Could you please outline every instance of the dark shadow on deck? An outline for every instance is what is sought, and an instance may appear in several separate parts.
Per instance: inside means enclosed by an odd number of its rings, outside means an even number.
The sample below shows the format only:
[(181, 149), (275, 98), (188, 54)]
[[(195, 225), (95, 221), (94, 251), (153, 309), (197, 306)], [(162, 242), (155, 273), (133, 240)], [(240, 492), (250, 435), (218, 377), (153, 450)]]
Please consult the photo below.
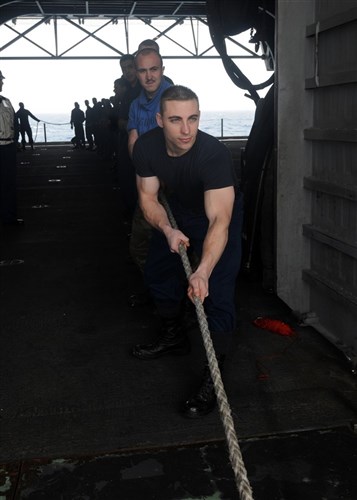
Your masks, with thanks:
[[(0, 462), (4, 463), (2, 478), (12, 478), (7, 498), (48, 498), (153, 499), (190, 498), (234, 498), (234, 484), (229, 466), (223, 429), (217, 412), (199, 421), (184, 420), (178, 413), (178, 406), (199, 379), (204, 353), (198, 329), (190, 332), (194, 351), (189, 356), (142, 362), (129, 355), (132, 344), (153, 338), (158, 321), (151, 308), (132, 309), (127, 306), (127, 296), (142, 285), (140, 276), (128, 257), (128, 228), (121, 217), (120, 191), (110, 162), (105, 162), (94, 152), (73, 150), (71, 145), (47, 145), (18, 155), (18, 185), (19, 215), (24, 217), (26, 226), (19, 228), (1, 227), (1, 345)], [(357, 396), (356, 381), (344, 356), (312, 329), (299, 326), (288, 309), (277, 297), (265, 294), (258, 284), (239, 277), (237, 289), (238, 329), (229, 365), (224, 380), (248, 470), (252, 475), (253, 487), (261, 499), (357, 498), (356, 479), (344, 483), (347, 468), (336, 465), (336, 477), (340, 485), (327, 491), (325, 470), (319, 477), (320, 489), (286, 489), (286, 474), (291, 479), (292, 470), (303, 472), (296, 461), (281, 473), (282, 460), (290, 461), (286, 450), (301, 447), (301, 453), (311, 468), (322, 465), (317, 450), (356, 466), (355, 436), (348, 430), (356, 421)], [(90, 478), (109, 482), (114, 489), (102, 494), (94, 488), (88, 493), (76, 475), (57, 476), (55, 493), (45, 481), (47, 466), (58, 472), (81, 467)], [(258, 316), (271, 316), (288, 322), (297, 330), (296, 338), (284, 337), (254, 327), (251, 321)], [(186, 475), (187, 484), (174, 491), (175, 476), (168, 472), (170, 468), (184, 473), (183, 463), (190, 463), (192, 478)], [(127, 458), (131, 464), (145, 462), (150, 472), (128, 472)], [(37, 478), (28, 491), (24, 471)], [(165, 465), (156, 476), (151, 468), (157, 462)], [(67, 466), (53, 466), (60, 457), (67, 457)], [(305, 455), (311, 443), (315, 443), (316, 454)], [(114, 472), (117, 466), (121, 471), (121, 484)], [(213, 496), (216, 491), (226, 491), (222, 497)]]

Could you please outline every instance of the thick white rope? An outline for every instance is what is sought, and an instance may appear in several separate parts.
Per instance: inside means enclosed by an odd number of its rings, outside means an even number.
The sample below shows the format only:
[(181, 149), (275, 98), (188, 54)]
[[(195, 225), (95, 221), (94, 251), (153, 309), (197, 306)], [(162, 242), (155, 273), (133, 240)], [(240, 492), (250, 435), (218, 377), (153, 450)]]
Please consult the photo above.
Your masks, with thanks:
[[(241, 500), (253, 500), (252, 491), (240, 449), (237, 436), (234, 428), (234, 424), (226, 393), (224, 388), (218, 363), (210, 334), (207, 320), (203, 305), (199, 298), (195, 296), (194, 303), (208, 362), (209, 367), (217, 399), (217, 402), (227, 441), (229, 452), (230, 461), (234, 472), (236, 484)], [(182, 243), (179, 247), (179, 252), (188, 280), (192, 273), (192, 270), (186, 250)], [(166, 210), (170, 223), (174, 229), (178, 229), (177, 225), (165, 196), (160, 192), (160, 201)]]

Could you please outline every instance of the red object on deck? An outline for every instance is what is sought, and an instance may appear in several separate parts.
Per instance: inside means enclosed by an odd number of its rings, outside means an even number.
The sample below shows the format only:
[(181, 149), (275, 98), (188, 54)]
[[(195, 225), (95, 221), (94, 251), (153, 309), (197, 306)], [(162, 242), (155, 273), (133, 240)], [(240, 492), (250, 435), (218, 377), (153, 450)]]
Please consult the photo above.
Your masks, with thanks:
[(291, 336), (295, 334), (295, 332), (292, 327), (286, 323), (280, 320), (269, 318), (259, 317), (252, 321), (254, 325), (263, 329), (265, 329), (284, 336)]

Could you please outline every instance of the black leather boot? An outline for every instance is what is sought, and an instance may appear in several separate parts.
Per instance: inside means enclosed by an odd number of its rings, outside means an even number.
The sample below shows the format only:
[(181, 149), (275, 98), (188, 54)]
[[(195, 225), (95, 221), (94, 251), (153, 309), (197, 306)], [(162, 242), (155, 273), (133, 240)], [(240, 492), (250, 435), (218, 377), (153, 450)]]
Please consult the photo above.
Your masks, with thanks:
[[(216, 406), (216, 396), (213, 382), (208, 365), (206, 365), (204, 369), (203, 375), (200, 386), (196, 394), (185, 402), (182, 409), (182, 415), (185, 417), (194, 419), (204, 416), (213, 411)], [(224, 356), (220, 354), (217, 358), (220, 371), (222, 372), (224, 360)]]
[(162, 326), (161, 333), (157, 340), (150, 344), (143, 344), (135, 345), (132, 352), (132, 355), (140, 359), (154, 359), (166, 355), (184, 355), (190, 353), (190, 343), (185, 331), (182, 329), (180, 318), (176, 317), (177, 318), (162, 318)]

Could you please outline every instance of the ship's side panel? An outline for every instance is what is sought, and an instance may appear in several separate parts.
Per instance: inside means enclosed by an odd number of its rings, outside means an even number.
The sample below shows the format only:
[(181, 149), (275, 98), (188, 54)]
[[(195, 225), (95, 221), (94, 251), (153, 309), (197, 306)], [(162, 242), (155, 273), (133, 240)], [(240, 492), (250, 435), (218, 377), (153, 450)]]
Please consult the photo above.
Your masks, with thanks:
[(302, 269), (309, 266), (310, 258), (310, 246), (302, 234), (302, 226), (310, 221), (310, 193), (303, 189), (303, 177), (311, 175), (311, 145), (304, 140), (303, 130), (311, 125), (313, 109), (311, 95), (305, 91), (304, 84), (307, 62), (303, 56), (305, 49), (305, 26), (312, 21), (314, 13), (312, 2), (279, 1), (277, 11), (276, 35), (277, 79), (277, 163), (276, 186), (277, 193), (276, 206), (277, 219), (276, 224), (277, 241), (276, 245), (277, 261), (277, 293), (292, 309), (301, 312), (308, 312), (310, 307), (309, 288), (302, 279)]
[[(302, 138), (300, 157), (305, 163), (300, 165), (297, 188), (307, 203), (303, 209), (307, 219), (297, 228), (299, 245), (306, 251), (294, 264), (303, 283), (297, 289), (306, 291), (305, 299), (298, 294), (293, 300), (283, 289), (288, 288), (291, 296), (294, 284), (290, 287), (282, 273), (290, 274), (279, 263), (278, 253), (278, 292), (289, 305), (301, 313), (303, 317), (347, 353), (356, 365), (357, 359), (357, 157), (357, 57), (355, 49), (357, 45), (357, 2), (324, 0), (314, 2), (314, 12), (309, 12), (305, 19), (299, 18), (301, 39), (299, 43), (301, 55), (305, 62), (305, 76), (294, 70), (294, 76), (300, 83), (296, 99), (311, 109), (310, 122), (297, 131), (297, 136)], [(288, 161), (294, 162), (297, 169), (299, 155), (293, 153), (294, 147), (282, 126), (285, 120), (286, 108), (280, 105), (285, 102), (279, 94), (278, 140), (288, 152)], [(279, 223), (286, 218), (279, 200), (282, 196), (281, 188), (278, 184), (278, 241), (285, 241), (279, 232), (287, 223)], [(281, 177), (288, 183), (288, 176), (285, 171), (285, 159), (280, 151), (278, 161), (278, 182)], [(288, 82), (280, 59), (279, 70), (279, 92), (283, 91)], [(281, 2), (281, 7), (286, 11), (296, 3), (301, 6), (305, 2)], [(284, 39), (278, 38), (279, 54), (284, 50)], [(288, 249), (281, 244), (278, 251), (283, 252)], [(306, 116), (306, 110), (301, 109), (297, 114)], [(283, 19), (281, 9), (278, 18)], [(299, 125), (304, 120), (297, 118)], [(310, 152), (302, 158), (303, 152)]]

